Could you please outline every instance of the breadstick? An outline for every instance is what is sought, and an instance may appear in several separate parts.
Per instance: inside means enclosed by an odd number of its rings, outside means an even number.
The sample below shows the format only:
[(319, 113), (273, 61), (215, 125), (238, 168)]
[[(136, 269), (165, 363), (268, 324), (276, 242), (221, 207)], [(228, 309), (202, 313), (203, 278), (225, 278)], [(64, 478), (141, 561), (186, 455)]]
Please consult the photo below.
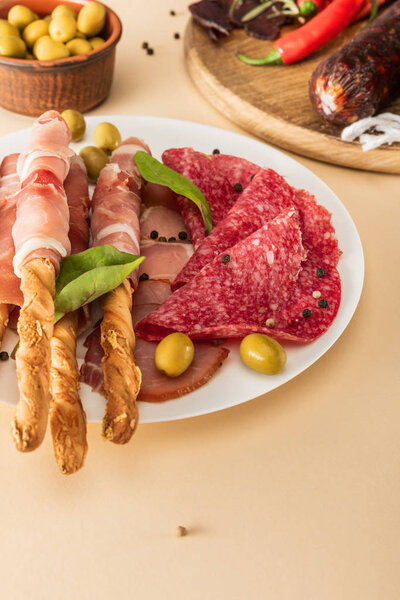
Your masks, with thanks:
[(50, 359), (50, 340), (53, 334), (55, 279), (55, 268), (49, 259), (36, 258), (21, 267), (21, 288), (24, 298), (18, 323), (18, 331), (20, 338), (20, 343), (16, 355), (16, 361), (18, 384), (20, 395), (15, 417), (12, 423), (12, 433), (18, 451), (27, 452), (36, 449), (43, 440), (46, 429), (48, 414), (49, 379)]
[(138, 410), (136, 400), (141, 384), (141, 371), (136, 365), (134, 360), (135, 336), (132, 324), (132, 289), (130, 283), (128, 278), (114, 290), (103, 297), (101, 304), (103, 315), (101, 326), (101, 343), (104, 353), (102, 364), (104, 379), (104, 387), (107, 399), (106, 411), (103, 420), (103, 434), (104, 438), (117, 444), (125, 444), (130, 440), (138, 424)]

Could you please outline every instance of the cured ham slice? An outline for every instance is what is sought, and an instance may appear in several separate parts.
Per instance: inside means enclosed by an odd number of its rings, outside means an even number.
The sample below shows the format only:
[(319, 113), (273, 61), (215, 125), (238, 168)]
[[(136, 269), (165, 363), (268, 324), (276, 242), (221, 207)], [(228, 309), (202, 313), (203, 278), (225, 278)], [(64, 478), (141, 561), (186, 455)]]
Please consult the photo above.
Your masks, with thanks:
[(20, 281), (14, 272), (12, 262), (14, 254), (14, 244), (12, 236), (12, 229), (15, 221), (16, 211), (15, 195), (19, 188), (19, 178), (16, 170), (18, 155), (14, 154), (3, 159), (0, 168), (0, 304), (18, 305), (21, 306), (23, 302), (23, 297), (20, 288)]
[[(166, 149), (162, 157), (164, 163), (169, 167), (190, 179), (203, 193), (209, 204), (214, 228), (221, 221), (240, 196), (241, 192), (249, 183), (253, 175), (261, 168), (243, 159), (221, 155), (207, 156), (190, 148)], [(205, 236), (204, 224), (199, 209), (189, 200), (177, 195), (177, 203), (191, 237), (195, 250)]]
[(141, 255), (147, 257), (139, 267), (139, 276), (154, 279), (164, 280), (172, 282), (193, 254), (193, 248), (191, 244), (177, 243), (172, 243), (156, 242), (144, 240), (140, 246)]
[(91, 387), (92, 391), (104, 394), (104, 379), (102, 367), (102, 360), (104, 353), (101, 343), (101, 336), (100, 325), (99, 323), (87, 337), (83, 345), (88, 349), (85, 355), (84, 363), (82, 364), (80, 372), (82, 381)]
[(211, 339), (225, 337), (242, 337), (248, 333), (267, 330), (266, 322), (271, 310), (278, 310), (287, 301), (294, 289), (306, 253), (302, 245), (300, 228), (296, 209), (290, 208), (285, 210), (277, 217), (232, 247), (226, 250), (203, 268), (190, 282), (178, 290), (154, 312), (137, 325), (136, 330), (139, 336), (149, 341), (158, 340), (175, 331), (183, 332), (193, 339)]
[(186, 283), (210, 261), (228, 247), (232, 246), (276, 216), (285, 208), (294, 205), (294, 191), (279, 174), (269, 169), (261, 169), (238, 199), (236, 203), (226, 216), (199, 245), (194, 255), (177, 276), (172, 285), (173, 291)]
[(183, 233), (183, 239), (188, 239), (187, 230), (182, 216), (175, 210), (160, 205), (158, 206), (152, 206), (144, 209), (140, 218), (140, 224), (141, 236), (148, 239), (158, 238), (162, 237), (166, 240), (175, 241), (181, 239)]
[(14, 270), (21, 278), (21, 288), (24, 300), (18, 323), (20, 343), (16, 356), (17, 373), (20, 397), (12, 427), (13, 438), (19, 451), (31, 451), (40, 445), (45, 434), (47, 422), (50, 366), (50, 341), (53, 334), (55, 279), (61, 258), (70, 252), (69, 229), (69, 211), (63, 184), (69, 170), (71, 151), (69, 147), (71, 136), (68, 126), (56, 111), (48, 111), (34, 123), (29, 148), (19, 156), (17, 167), (21, 182), (21, 189), (16, 195), (16, 218), (12, 232), (16, 252), (13, 260)]

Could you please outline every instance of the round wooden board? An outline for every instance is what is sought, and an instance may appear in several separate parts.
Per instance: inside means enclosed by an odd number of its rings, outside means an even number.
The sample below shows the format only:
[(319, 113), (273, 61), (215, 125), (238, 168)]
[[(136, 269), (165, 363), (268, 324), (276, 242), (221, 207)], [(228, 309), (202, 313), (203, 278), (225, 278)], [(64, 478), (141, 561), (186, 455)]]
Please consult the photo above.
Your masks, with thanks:
[[(205, 29), (190, 20), (185, 35), (185, 54), (189, 74), (200, 91), (212, 105), (233, 121), (248, 131), (284, 149), (325, 162), (365, 170), (400, 174), (400, 143), (364, 152), (358, 142), (348, 143), (341, 141), (339, 129), (323, 121), (312, 108), (308, 93), (308, 82), (313, 71), (320, 61), (355, 34), (361, 24), (354, 25), (324, 48), (299, 64), (287, 66), (253, 67), (241, 63), (235, 56), (237, 49), (250, 56), (263, 56), (269, 52), (272, 43), (259, 41), (245, 34), (243, 30), (234, 30), (229, 37), (218, 42), (213, 42)], [(400, 98), (387, 109), (400, 114)]]

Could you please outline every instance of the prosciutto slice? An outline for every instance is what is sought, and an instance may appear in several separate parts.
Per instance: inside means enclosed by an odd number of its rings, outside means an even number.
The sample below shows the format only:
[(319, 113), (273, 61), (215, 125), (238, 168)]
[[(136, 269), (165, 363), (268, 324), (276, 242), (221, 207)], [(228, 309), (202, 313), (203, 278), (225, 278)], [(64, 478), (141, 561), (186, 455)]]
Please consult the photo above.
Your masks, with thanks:
[[(92, 218), (91, 222), (92, 240), (92, 246), (111, 245), (121, 251), (139, 255), (140, 239), (140, 230), (139, 221), (141, 202), (140, 192), (142, 184), (142, 179), (134, 161), (134, 154), (139, 150), (150, 153), (149, 149), (145, 143), (137, 138), (128, 138), (113, 152), (110, 163), (101, 171), (92, 201)], [(131, 284), (136, 288), (138, 281), (138, 274), (136, 269), (130, 276)]]
[[(195, 151), (191, 148), (167, 149), (162, 156), (163, 162), (169, 167), (190, 179), (202, 192), (206, 198), (210, 207), (214, 227), (224, 218), (231, 207), (236, 203), (242, 191), (249, 183), (252, 177), (260, 168), (256, 165), (241, 158), (218, 154), (210, 156)], [(181, 196), (177, 196), (176, 200), (180, 211), (185, 222), (195, 249), (205, 237), (204, 224), (199, 209), (189, 200)]]
[(178, 243), (153, 242), (149, 240), (143, 240), (140, 247), (141, 255), (147, 257), (139, 267), (139, 276), (152, 279), (157, 279), (172, 282), (187, 262), (193, 253), (193, 248), (192, 244)]
[(68, 126), (56, 111), (47, 111), (33, 125), (29, 147), (19, 157), (17, 167), (21, 183), (21, 188), (16, 197), (16, 218), (12, 232), (16, 252), (13, 261), (14, 270), (20, 277), (20, 269), (26, 262), (37, 257), (50, 259), (58, 273), (60, 259), (70, 253), (70, 242), (68, 237), (69, 225), (69, 211), (63, 183), (69, 171), (70, 159), (72, 152), (69, 147), (71, 136)]
[(0, 167), (0, 304), (22, 305), (23, 301), (23, 297), (20, 288), (20, 279), (15, 275), (12, 262), (15, 250), (12, 235), (12, 230), (16, 216), (16, 195), (20, 184), (17, 172), (17, 164), (18, 154), (13, 154), (4, 158)]
[[(88, 177), (85, 165), (82, 159), (78, 155), (71, 156), (70, 170), (65, 180), (64, 185), (69, 211), (69, 232), (68, 234), (71, 245), (71, 254), (76, 254), (85, 251), (89, 246), (89, 242), (90, 234), (88, 220), (89, 210), (90, 204), (88, 182)], [(78, 317), (78, 335), (87, 330), (90, 325), (90, 305), (86, 305), (79, 310)]]
[(138, 323), (136, 330), (139, 336), (149, 341), (158, 340), (175, 331), (183, 332), (195, 339), (211, 339), (225, 337), (241, 337), (249, 333), (268, 330), (266, 321), (272, 311), (276, 311), (285, 304), (293, 291), (306, 253), (302, 244), (300, 227), (296, 209), (292, 207), (285, 210), (274, 219), (218, 256), (204, 267), (188, 284), (178, 290), (154, 312), (145, 319)]

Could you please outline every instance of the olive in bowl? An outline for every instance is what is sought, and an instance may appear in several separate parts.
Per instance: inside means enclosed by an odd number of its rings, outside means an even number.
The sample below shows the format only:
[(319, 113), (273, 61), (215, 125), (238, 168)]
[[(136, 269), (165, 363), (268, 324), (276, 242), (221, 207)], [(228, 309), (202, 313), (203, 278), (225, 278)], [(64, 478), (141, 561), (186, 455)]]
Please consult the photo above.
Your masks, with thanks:
[[(9, 110), (31, 116), (37, 116), (49, 109), (54, 109), (60, 112), (71, 107), (81, 112), (86, 112), (101, 103), (108, 95), (111, 87), (115, 62), (116, 46), (121, 36), (122, 26), (120, 19), (112, 9), (98, 2), (94, 3), (89, 0), (70, 1), (48, 0), (23, 0), (25, 7), (35, 16), (19, 32), (20, 39), (26, 46), (25, 58), (0, 55), (0, 105)], [(100, 37), (105, 43), (94, 48), (88, 39), (88, 44), (79, 44), (75, 41), (71, 44), (71, 40), (85, 39), (86, 35), (79, 30), (79, 14), (84, 7), (98, 3), (104, 8), (104, 25), (101, 31), (97, 32), (99, 25), (95, 24), (90, 31), (97, 31), (92, 37)], [(10, 33), (9, 27), (18, 27), (8, 21), (9, 12), (16, 4), (15, 0), (0, 0), (0, 38), (2, 28)], [(45, 21), (48, 25), (49, 30), (47, 34), (37, 37), (36, 29), (45, 32), (47, 26), (42, 24), (34, 27), (35, 21)], [(69, 25), (69, 32), (65, 33), (61, 27), (55, 26), (66, 21)], [(20, 56), (22, 52), (21, 42), (12, 41)], [(65, 43), (52, 37), (51, 32), (56, 38), (59, 31), (62, 38), (71, 38)], [(78, 54), (79, 48), (84, 48), (87, 52), (83, 54)], [(76, 28), (72, 22), (74, 18), (76, 14)], [(39, 45), (41, 50), (35, 53)], [(71, 50), (66, 47), (69, 42)], [(40, 46), (45, 41), (45, 47)]]

